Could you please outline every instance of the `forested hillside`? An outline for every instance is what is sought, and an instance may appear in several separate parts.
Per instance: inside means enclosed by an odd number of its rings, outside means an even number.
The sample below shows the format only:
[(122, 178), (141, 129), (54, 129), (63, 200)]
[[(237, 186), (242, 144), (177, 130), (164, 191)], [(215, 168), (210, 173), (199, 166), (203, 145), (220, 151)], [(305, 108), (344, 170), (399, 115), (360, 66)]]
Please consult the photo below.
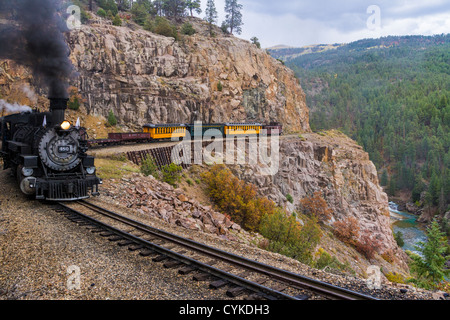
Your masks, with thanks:
[(306, 93), (308, 105), (311, 110), (310, 123), (313, 130), (339, 129), (357, 141), (370, 155), (371, 160), (376, 164), (383, 185), (387, 186), (388, 193), (393, 196), (401, 189), (411, 191), (412, 200), (423, 205), (430, 205), (445, 213), (450, 200), (450, 155), (449, 151), (450, 137), (450, 34), (430, 37), (419, 36), (391, 37), (358, 41), (324, 52), (301, 55), (287, 61), (287, 65), (295, 71)]

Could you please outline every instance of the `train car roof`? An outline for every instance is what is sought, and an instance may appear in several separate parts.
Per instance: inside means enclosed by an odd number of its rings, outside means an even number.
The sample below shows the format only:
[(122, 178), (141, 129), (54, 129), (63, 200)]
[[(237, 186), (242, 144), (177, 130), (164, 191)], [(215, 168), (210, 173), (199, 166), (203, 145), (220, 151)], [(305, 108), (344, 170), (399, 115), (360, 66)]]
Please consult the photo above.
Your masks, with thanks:
[(187, 125), (183, 124), (145, 124), (144, 127), (156, 128), (165, 127), (184, 127)]
[(242, 125), (247, 126), (262, 126), (262, 124), (260, 123), (226, 123), (223, 125), (230, 126), (244, 126)]
[(223, 123), (196, 123), (192, 124), (186, 124), (186, 126), (222, 126), (225, 124)]
[(249, 126), (251, 125), (262, 126), (262, 124), (260, 123), (195, 123), (193, 124), (186, 124), (186, 126), (197, 126), (195, 125), (202, 126), (235, 126), (239, 125), (240, 126), (245, 125)]

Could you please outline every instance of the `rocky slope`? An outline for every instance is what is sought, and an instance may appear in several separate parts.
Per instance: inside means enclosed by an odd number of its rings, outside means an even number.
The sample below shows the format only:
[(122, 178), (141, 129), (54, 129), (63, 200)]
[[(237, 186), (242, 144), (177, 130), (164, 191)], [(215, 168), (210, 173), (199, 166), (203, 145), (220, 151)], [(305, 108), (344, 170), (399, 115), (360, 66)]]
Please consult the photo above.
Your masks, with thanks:
[[(336, 131), (330, 131), (323, 135), (308, 133), (280, 140), (280, 159), (278, 172), (272, 176), (265, 174), (264, 167), (260, 165), (238, 165), (231, 166), (237, 176), (256, 185), (262, 195), (266, 196), (291, 212), (300, 209), (300, 200), (318, 190), (322, 192), (323, 196), (332, 212), (332, 216), (327, 224), (331, 225), (336, 221), (351, 217), (357, 218), (360, 228), (360, 235), (369, 234), (380, 242), (381, 246), (378, 253), (381, 255), (395, 257), (393, 261), (397, 268), (397, 272), (407, 272), (407, 256), (398, 246), (393, 236), (388, 208), (388, 197), (379, 185), (376, 168), (365, 151), (352, 140), (343, 134)], [(389, 269), (383, 258), (378, 256), (376, 264), (383, 264)], [(293, 197), (293, 203), (289, 202), (286, 197), (289, 193)]]
[[(206, 122), (245, 121), (255, 121), (262, 122), (279, 121), (283, 123), (287, 131), (309, 131), (308, 112), (305, 102), (305, 97), (292, 71), (247, 41), (221, 34), (213, 38), (199, 34), (183, 37), (180, 41), (148, 32), (139, 28), (116, 27), (101, 19), (96, 19), (90, 24), (70, 33), (68, 40), (71, 51), (71, 58), (79, 73), (75, 83), (86, 100), (87, 112), (106, 116), (111, 109), (122, 124), (139, 126), (148, 123), (182, 123), (197, 120)], [(196, 20), (196, 26), (202, 24)]]

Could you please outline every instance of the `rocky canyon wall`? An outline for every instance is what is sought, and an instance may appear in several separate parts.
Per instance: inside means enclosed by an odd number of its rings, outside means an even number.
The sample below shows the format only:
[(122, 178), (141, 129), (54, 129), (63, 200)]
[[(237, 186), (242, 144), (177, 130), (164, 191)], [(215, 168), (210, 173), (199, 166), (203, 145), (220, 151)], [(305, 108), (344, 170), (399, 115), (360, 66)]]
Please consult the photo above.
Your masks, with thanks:
[[(309, 132), (309, 112), (305, 102), (305, 96), (292, 71), (257, 47), (249, 42), (219, 33), (216, 37), (207, 37), (199, 34), (183, 37), (179, 40), (154, 34), (138, 28), (115, 27), (102, 20), (98, 19), (69, 34), (68, 41), (71, 51), (71, 58), (79, 73), (78, 77), (74, 82), (86, 100), (86, 108), (89, 113), (106, 116), (111, 109), (121, 124), (138, 127), (146, 123), (184, 123), (193, 121), (214, 122), (257, 122), (266, 123), (274, 121), (282, 122), (287, 131)], [(202, 25), (197, 20), (196, 25)]]
[[(343, 134), (336, 131), (331, 131), (324, 134), (305, 133), (300, 136), (285, 137), (280, 139), (279, 166), (278, 171), (273, 175), (267, 175), (264, 167), (259, 163), (255, 165), (231, 165), (230, 167), (236, 176), (257, 186), (260, 194), (267, 197), (290, 212), (301, 210), (300, 200), (305, 197), (312, 196), (315, 191), (320, 191), (332, 212), (332, 218), (326, 223), (332, 226), (335, 221), (353, 217), (358, 221), (360, 229), (359, 235), (368, 234), (382, 244), (378, 254), (389, 253), (396, 257), (395, 261), (400, 270), (408, 270), (406, 254), (398, 246), (393, 236), (388, 207), (388, 197), (379, 184), (376, 168), (369, 158), (368, 154), (355, 142)], [(288, 194), (292, 196), (293, 202), (289, 202), (287, 198)]]

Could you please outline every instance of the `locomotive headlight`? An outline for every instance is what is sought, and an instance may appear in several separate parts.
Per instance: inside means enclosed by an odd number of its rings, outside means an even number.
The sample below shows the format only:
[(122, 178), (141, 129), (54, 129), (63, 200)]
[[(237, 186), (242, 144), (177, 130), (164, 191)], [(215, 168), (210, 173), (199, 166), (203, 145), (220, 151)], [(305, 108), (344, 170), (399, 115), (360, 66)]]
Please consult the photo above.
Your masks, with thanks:
[(70, 129), (71, 125), (69, 121), (64, 121), (63, 123), (62, 121), (61, 127), (63, 130), (67, 130)]
[(23, 166), (22, 171), (23, 176), (28, 177), (33, 175), (34, 171), (32, 168), (28, 168), (24, 167)]
[(87, 167), (86, 170), (87, 173), (91, 175), (95, 173), (96, 168), (94, 167)]

